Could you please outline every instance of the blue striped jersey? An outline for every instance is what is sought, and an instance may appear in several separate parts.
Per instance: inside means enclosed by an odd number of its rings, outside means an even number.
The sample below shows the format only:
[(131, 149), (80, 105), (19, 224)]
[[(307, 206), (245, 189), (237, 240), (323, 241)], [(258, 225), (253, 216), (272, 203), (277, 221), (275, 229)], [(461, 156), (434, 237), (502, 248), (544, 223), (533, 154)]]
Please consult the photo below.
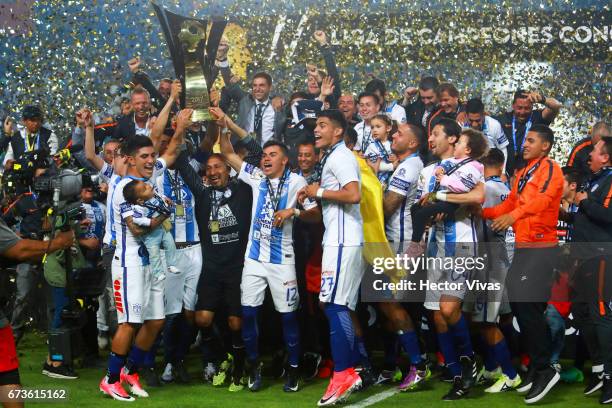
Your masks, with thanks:
[(392, 242), (399, 242), (410, 241), (412, 234), (412, 224), (410, 210), (411, 205), (413, 204), (417, 193), (417, 186), (420, 174), (423, 168), (423, 164), (419, 155), (413, 155), (402, 161), (395, 170), (390, 178), (387, 190), (400, 195), (404, 197), (400, 206), (391, 216), (387, 218), (385, 227), (387, 239)]
[(82, 235), (87, 238), (95, 237), (100, 240), (103, 238), (105, 231), (105, 218), (106, 206), (98, 201), (93, 201), (90, 203), (82, 203), (82, 206), (85, 211), (85, 216), (91, 223), (87, 227), (87, 228)]
[[(287, 219), (280, 228), (272, 227), (275, 210), (273, 200), (269, 193), (267, 178), (259, 168), (244, 162), (237, 177), (250, 186), (253, 194), (253, 198), (249, 239), (246, 250), (245, 257), (262, 262), (277, 264), (295, 264), (295, 259), (293, 247), (293, 223), (291, 219)], [(287, 171), (280, 193), (277, 210), (295, 208), (297, 204), (297, 192), (307, 184), (303, 177), (291, 172)], [(279, 184), (281, 180), (277, 178), (270, 181), (273, 194), (277, 194)], [(306, 200), (303, 207), (307, 210), (317, 206), (314, 201)]]
[[(181, 243), (199, 241), (199, 232), (194, 212), (195, 202), (194, 196), (185, 183), (177, 170), (166, 169), (161, 177), (157, 178), (156, 183), (156, 188), (159, 193), (166, 197), (170, 198), (174, 203), (170, 219), (172, 226), (171, 232), (176, 242)], [(182, 205), (183, 210), (181, 215), (177, 213), (177, 205)]]

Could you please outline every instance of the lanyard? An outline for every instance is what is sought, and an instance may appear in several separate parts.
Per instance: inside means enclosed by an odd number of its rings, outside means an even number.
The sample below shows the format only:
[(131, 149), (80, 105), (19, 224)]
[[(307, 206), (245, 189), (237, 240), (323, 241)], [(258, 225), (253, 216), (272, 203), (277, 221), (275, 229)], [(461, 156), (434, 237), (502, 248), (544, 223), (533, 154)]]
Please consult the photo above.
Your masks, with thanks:
[[(218, 214), (221, 206), (225, 205), (224, 194), (225, 193), (211, 188), (209, 193), (210, 197), (211, 205), (211, 217), (213, 221), (218, 221)], [(219, 191), (222, 195), (218, 199), (217, 194)]]
[(174, 179), (168, 169), (166, 171), (166, 175), (174, 192), (175, 196), (175, 201), (176, 205), (181, 205), (182, 201), (182, 181), (180, 177), (179, 172), (175, 170), (175, 174)]
[(371, 137), (371, 129), (366, 135), (366, 125), (364, 120), (364, 124), (362, 128), (362, 142), (361, 151), (365, 153), (366, 150), (370, 143)]
[(526, 136), (528, 132), (532, 125), (532, 115), (534, 114), (531, 114), (528, 120), (525, 125), (525, 130), (520, 148), (521, 149), (517, 149), (516, 128), (516, 116), (513, 115), (512, 122), (512, 135), (515, 152), (515, 155), (518, 155), (522, 150), (525, 142)]
[(328, 158), (333, 152), (336, 148), (342, 144), (344, 144), (342, 140), (336, 143), (336, 144), (326, 151), (322, 158), (320, 163), (320, 167), (321, 175), (322, 175), (324, 167)]
[(270, 181), (270, 179), (266, 178), (268, 192), (267, 192), (273, 207), (275, 213), (278, 209), (278, 206), (280, 202), (283, 187), (285, 183), (289, 176), (290, 172), (288, 169), (285, 169), (282, 176), (279, 181), (277, 188), (275, 192)]
[(493, 181), (503, 183), (503, 181), (502, 181), (500, 176), (493, 176), (486, 178), (486, 181)]
[(36, 133), (36, 135), (35, 139), (30, 142), (30, 136), (32, 136), (26, 129), (25, 131), (25, 137), (26, 151), (33, 151), (38, 148), (39, 144), (40, 132)]
[(130, 175), (128, 175), (124, 176), (130, 179), (135, 180), (146, 182), (150, 181), (147, 178), (137, 177)]
[(387, 152), (383, 144), (380, 140), (376, 139), (375, 138), (374, 142), (379, 151), (383, 158), (386, 163), (389, 163), (389, 157)]
[(523, 173), (519, 179), (517, 189), (518, 194), (520, 194), (523, 190), (530, 179), (534, 173), (539, 167), (541, 163), (544, 158), (541, 158), (541, 159), (529, 169), (527, 171), (523, 171)]
[[(461, 167), (466, 164), (472, 161), (473, 161), (473, 159), (468, 157), (469, 158), (464, 159), (461, 161), (454, 164), (449, 170), (445, 172), (445, 175), (449, 176), (452, 174)], [(440, 187), (440, 183), (436, 180), (436, 182), (433, 191), (437, 191)]]

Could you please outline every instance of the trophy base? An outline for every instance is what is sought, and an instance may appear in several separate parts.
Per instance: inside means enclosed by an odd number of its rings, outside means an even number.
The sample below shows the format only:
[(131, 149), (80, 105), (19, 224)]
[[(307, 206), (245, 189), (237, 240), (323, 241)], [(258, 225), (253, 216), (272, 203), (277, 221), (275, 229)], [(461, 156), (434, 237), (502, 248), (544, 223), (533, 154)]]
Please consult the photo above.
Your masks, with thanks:
[(192, 122), (198, 122), (211, 121), (215, 119), (213, 117), (207, 109), (197, 109), (193, 111), (191, 118)]

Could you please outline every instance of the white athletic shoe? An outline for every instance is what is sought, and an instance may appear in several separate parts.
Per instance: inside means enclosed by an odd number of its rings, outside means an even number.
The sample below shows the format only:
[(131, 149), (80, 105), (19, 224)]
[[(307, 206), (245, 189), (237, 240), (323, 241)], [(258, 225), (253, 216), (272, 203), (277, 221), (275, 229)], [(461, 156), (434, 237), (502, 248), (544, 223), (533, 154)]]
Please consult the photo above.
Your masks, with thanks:
[(521, 385), (522, 381), (521, 377), (517, 374), (514, 379), (510, 379), (506, 374), (502, 374), (494, 384), (489, 387), (485, 389), (485, 392), (490, 393), (498, 393), (515, 389)]
[(496, 369), (492, 371), (487, 371), (483, 366), (477, 376), (477, 384), (484, 384), (488, 382), (495, 381), (496, 381), (501, 377), (503, 373), (502, 372), (501, 367), (497, 367)]
[(174, 379), (173, 375), (172, 364), (171, 363), (167, 363), (161, 376), (161, 380), (164, 382), (169, 383), (173, 381)]

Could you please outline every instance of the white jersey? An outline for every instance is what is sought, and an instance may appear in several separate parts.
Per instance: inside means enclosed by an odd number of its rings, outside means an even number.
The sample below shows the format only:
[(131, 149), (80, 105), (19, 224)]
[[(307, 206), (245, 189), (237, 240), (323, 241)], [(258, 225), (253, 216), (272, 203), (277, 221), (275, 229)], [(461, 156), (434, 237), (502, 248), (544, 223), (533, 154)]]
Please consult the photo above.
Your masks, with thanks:
[(355, 125), (354, 129), (358, 135), (356, 145), (355, 143), (354, 150), (359, 151), (365, 152), (372, 141), (371, 129), (370, 125), (366, 124), (364, 120)]
[[(125, 201), (123, 190), (125, 186), (135, 178), (130, 176), (122, 177), (115, 187), (112, 197), (113, 225), (116, 238), (116, 248), (114, 258), (114, 262), (119, 263), (122, 267), (131, 266), (141, 266), (149, 264), (148, 253), (145, 246), (140, 239), (134, 236), (129, 229), (126, 222), (127, 217), (139, 218), (145, 216), (142, 212), (134, 206)], [(156, 160), (152, 177), (146, 181), (154, 185), (155, 180), (163, 173), (166, 168), (166, 164), (165, 160), (160, 158)]]
[[(491, 177), (486, 180), (485, 185), (485, 201), (483, 204), (483, 208), (489, 208), (494, 207), (502, 203), (510, 195), (510, 190), (506, 184), (498, 177)], [(494, 232), (489, 228), (485, 239), (490, 242), (506, 242), (507, 231)], [(492, 220), (487, 220), (486, 224), (490, 227)]]
[(410, 210), (411, 205), (413, 204), (417, 193), (417, 186), (420, 174), (423, 169), (423, 163), (419, 156), (415, 153), (402, 161), (396, 169), (390, 179), (387, 191), (391, 191), (404, 197), (400, 206), (391, 216), (387, 218), (385, 227), (387, 239), (391, 242), (399, 242), (410, 241), (412, 234), (412, 224)]
[[(156, 181), (156, 186), (158, 193), (171, 199), (175, 204), (172, 208), (170, 219), (172, 226), (171, 232), (176, 242), (180, 243), (191, 242), (196, 242), (200, 240), (198, 228), (195, 216), (195, 200), (193, 195), (189, 188), (184, 182), (177, 170), (166, 169), (163, 173), (163, 177), (158, 177)], [(177, 214), (177, 208), (180, 209)]]
[(365, 151), (365, 156), (366, 160), (371, 160), (369, 161), (375, 162), (379, 158), (386, 162), (385, 157), (389, 157), (392, 153), (391, 146), (391, 141), (389, 140), (382, 142), (377, 143), (376, 139), (371, 142)]
[(87, 226), (83, 232), (83, 234), (86, 238), (90, 238), (94, 237), (99, 239), (104, 236), (106, 205), (94, 200), (90, 203), (82, 203), (81, 205), (85, 212), (85, 216), (91, 223)]
[[(455, 245), (449, 245), (455, 243), (473, 243), (477, 242), (477, 237), (476, 224), (471, 216), (466, 216), (459, 219), (454, 219), (450, 217), (440, 222), (435, 223), (430, 230), (428, 256), (434, 257), (439, 256), (454, 256), (455, 252)], [(423, 169), (419, 178), (419, 185), (417, 191), (417, 199), (426, 193), (432, 192), (436, 184), (436, 179), (434, 173), (435, 168), (440, 164), (437, 162), (429, 165)], [(443, 244), (444, 254), (438, 253), (438, 250), (443, 247), (437, 244)], [(482, 177), (476, 184), (483, 181)], [(477, 249), (474, 246), (473, 250)]]
[(489, 116), (485, 116), (484, 123), (482, 130), (483, 133), (487, 139), (490, 148), (497, 148), (503, 151), (509, 144), (509, 142), (505, 134), (499, 121)]
[(398, 123), (398, 124), (402, 124), (407, 122), (406, 114), (406, 110), (402, 106), (397, 103), (397, 101), (393, 101), (385, 108), (385, 112), (389, 118)]
[[(359, 246), (363, 244), (363, 223), (360, 210), (360, 204), (344, 204), (322, 199), (323, 222), (325, 227), (323, 246)], [(353, 153), (345, 146), (344, 141), (331, 148), (332, 150), (326, 158), (323, 167), (320, 186), (325, 190), (339, 191), (348, 183), (356, 181), (361, 189), (361, 180), (358, 162)]]
[(99, 182), (103, 182), (108, 184), (110, 180), (114, 173), (114, 170), (112, 166), (105, 162), (104, 163), (103, 167), (99, 170), (98, 174), (98, 178)]
[[(237, 178), (251, 186), (253, 197), (251, 225), (245, 258), (273, 264), (295, 264), (295, 259), (293, 247), (293, 222), (286, 220), (281, 228), (272, 227), (275, 210), (295, 208), (297, 203), (297, 192), (307, 184), (303, 177), (289, 171), (285, 173), (284, 179), (279, 193), (279, 184), (281, 179), (268, 179), (258, 167), (243, 162)], [(314, 201), (306, 200), (303, 207), (307, 210), (317, 205)], [(274, 195), (279, 195), (276, 207), (272, 196), (269, 191), (270, 187)]]

